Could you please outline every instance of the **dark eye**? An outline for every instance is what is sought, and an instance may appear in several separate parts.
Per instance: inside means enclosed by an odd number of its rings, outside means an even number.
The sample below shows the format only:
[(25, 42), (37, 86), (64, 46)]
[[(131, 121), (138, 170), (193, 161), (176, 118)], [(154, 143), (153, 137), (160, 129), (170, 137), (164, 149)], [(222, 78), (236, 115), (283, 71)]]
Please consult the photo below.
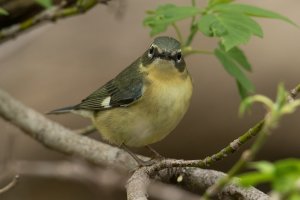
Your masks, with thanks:
[(182, 56), (181, 52), (177, 53), (176, 57), (176, 61), (177, 63), (181, 62)]
[(154, 48), (155, 47), (151, 46), (148, 51), (148, 56), (149, 58), (153, 58), (154, 54)]

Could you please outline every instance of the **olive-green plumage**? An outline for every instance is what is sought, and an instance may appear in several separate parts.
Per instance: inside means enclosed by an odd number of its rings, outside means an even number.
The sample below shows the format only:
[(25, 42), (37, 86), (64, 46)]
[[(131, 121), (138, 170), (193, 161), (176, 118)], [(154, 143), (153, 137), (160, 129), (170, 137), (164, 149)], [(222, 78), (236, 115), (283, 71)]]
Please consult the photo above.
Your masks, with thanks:
[(90, 95), (77, 105), (55, 110), (49, 113), (56, 114), (70, 112), (91, 118), (96, 127), (105, 139), (114, 144), (119, 145), (123, 144), (129, 146), (139, 147), (154, 143), (161, 140), (173, 130), (182, 118), (188, 109), (192, 93), (192, 82), (186, 67), (185, 62), (181, 54), (180, 43), (176, 40), (170, 37), (157, 37), (146, 52), (118, 75)]

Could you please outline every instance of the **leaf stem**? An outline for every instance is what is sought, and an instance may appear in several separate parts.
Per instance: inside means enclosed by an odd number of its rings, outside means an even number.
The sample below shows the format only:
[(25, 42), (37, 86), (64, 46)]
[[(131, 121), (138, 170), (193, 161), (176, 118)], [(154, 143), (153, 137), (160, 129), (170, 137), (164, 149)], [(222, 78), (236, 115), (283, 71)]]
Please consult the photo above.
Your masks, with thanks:
[[(191, 22), (190, 29), (190, 33), (186, 41), (184, 46), (190, 46), (190, 44), (191, 44), (194, 37), (197, 32), (198, 29), (197, 28), (196, 23), (195, 25), (196, 16), (193, 16)], [(192, 0), (192, 6), (195, 7), (196, 7), (196, 1), (194, 0)]]
[(172, 26), (175, 30), (177, 36), (180, 43), (182, 44), (183, 40), (183, 37), (181, 33), (179, 28), (178, 27), (175, 23), (172, 23)]
[(184, 48), (183, 50), (183, 54), (186, 56), (192, 55), (195, 54), (200, 54), (213, 55), (214, 53), (214, 52), (206, 50), (201, 50), (188, 48)]
[[(227, 183), (228, 184), (235, 175), (250, 161), (253, 160), (256, 155), (266, 141), (270, 134), (272, 129), (279, 119), (279, 115), (277, 115), (271, 112), (269, 112), (261, 123), (262, 127), (259, 132), (257, 138), (253, 144), (248, 150), (244, 151), (241, 157), (240, 158), (229, 171), (226, 176), (218, 181), (213, 185), (207, 189), (202, 198), (204, 200), (206, 200), (220, 192), (224, 187)], [(296, 96), (300, 93), (300, 84), (295, 87), (295, 88), (291, 90), (289, 95), (288, 98), (289, 99), (295, 100)]]

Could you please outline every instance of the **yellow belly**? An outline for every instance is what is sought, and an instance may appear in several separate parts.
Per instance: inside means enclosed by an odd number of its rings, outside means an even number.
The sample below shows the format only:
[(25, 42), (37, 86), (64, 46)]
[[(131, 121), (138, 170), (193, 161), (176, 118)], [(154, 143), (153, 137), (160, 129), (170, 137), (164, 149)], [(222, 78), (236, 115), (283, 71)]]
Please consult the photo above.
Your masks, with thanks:
[(137, 147), (145, 146), (159, 141), (168, 135), (178, 124), (186, 112), (189, 106), (192, 93), (192, 83), (190, 77), (188, 76), (184, 78), (178, 78), (178, 80), (159, 82), (161, 81), (154, 81), (145, 88), (143, 96), (135, 103), (127, 107), (115, 108), (97, 113), (93, 119), (93, 121), (97, 128), (105, 139), (114, 144), (119, 145), (124, 144), (128, 146)]

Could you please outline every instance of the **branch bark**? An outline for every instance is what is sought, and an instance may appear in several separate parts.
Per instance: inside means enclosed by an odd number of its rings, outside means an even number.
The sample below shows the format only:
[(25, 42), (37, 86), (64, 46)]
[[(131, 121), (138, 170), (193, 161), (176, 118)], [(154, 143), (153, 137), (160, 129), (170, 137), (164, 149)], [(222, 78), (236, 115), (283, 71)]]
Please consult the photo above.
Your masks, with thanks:
[[(220, 179), (226, 176), (224, 173), (212, 170), (203, 169), (195, 168), (171, 168), (162, 170), (159, 174), (155, 175), (151, 173), (151, 165), (150, 167), (146, 167), (136, 170), (129, 180), (127, 186), (127, 196), (128, 200), (147, 200), (147, 195), (146, 188), (147, 188), (151, 178), (154, 178), (161, 181), (178, 185), (189, 191), (194, 192), (200, 194), (208, 188), (216, 183)], [(252, 187), (246, 188), (242, 188), (234, 184), (228, 184), (218, 195), (218, 199), (233, 199), (255, 200), (259, 199), (261, 200), (265, 200), (269, 199), (269, 196), (258, 190)]]
[(0, 14), (0, 44), (10, 39), (14, 38), (20, 34), (36, 26), (46, 22), (54, 22), (60, 19), (81, 14), (82, 14), (96, 6), (98, 3), (107, 4), (110, 0), (88, 0), (84, 1), (72, 0), (53, 0), (54, 4), (51, 8), (47, 9), (41, 6), (33, 0), (2, 0), (0, 3), (0, 7), (6, 10), (10, 14), (6, 16)]
[[(136, 171), (137, 166), (134, 160), (127, 153), (120, 149), (94, 140), (84, 136), (79, 135), (72, 131), (56, 123), (51, 121), (35, 111), (25, 106), (0, 89), (0, 116), (18, 127), (26, 133), (47, 147), (63, 153), (80, 156), (96, 164), (112, 166), (122, 170), (135, 171), (132, 177), (128, 183), (128, 198), (133, 199), (146, 198), (146, 193), (151, 177), (169, 183), (173, 183), (174, 177), (177, 181), (179, 175), (184, 174), (183, 180), (180, 185), (184, 188), (193, 191), (196, 187), (197, 191), (214, 183), (216, 178), (224, 175), (214, 171), (192, 168), (183, 168), (195, 162), (199, 168), (201, 162), (204, 167), (206, 162), (202, 160), (190, 161), (167, 159), (148, 167), (140, 168)], [(230, 195), (235, 195), (236, 190), (238, 194), (245, 195), (240, 190), (244, 190), (235, 186), (230, 186), (236, 189), (229, 189)], [(254, 188), (253, 193), (257, 193), (260, 197), (263, 194)], [(252, 197), (252, 193), (246, 189), (245, 193), (250, 192)], [(143, 160), (148, 158), (140, 156)]]

